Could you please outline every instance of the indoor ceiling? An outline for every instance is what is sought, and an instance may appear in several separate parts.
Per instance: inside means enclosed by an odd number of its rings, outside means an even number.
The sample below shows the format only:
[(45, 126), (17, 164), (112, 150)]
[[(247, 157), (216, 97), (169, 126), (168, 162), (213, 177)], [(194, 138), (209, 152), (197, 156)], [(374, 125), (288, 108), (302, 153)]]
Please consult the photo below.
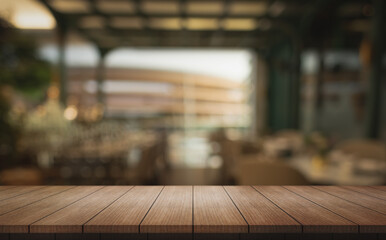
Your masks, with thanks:
[(326, 0), (322, 1), (298, 0), (284, 1), (268, 0), (39, 0), (53, 13), (59, 27), (75, 30), (101, 48), (109, 49), (121, 46), (145, 47), (237, 47), (258, 48), (264, 46), (284, 37), (291, 37), (294, 33), (299, 35), (308, 27), (313, 35), (316, 30), (323, 34), (331, 30), (333, 23), (341, 24), (348, 32), (357, 33), (367, 29), (371, 13), (366, 8), (369, 2), (363, 0), (335, 2)]

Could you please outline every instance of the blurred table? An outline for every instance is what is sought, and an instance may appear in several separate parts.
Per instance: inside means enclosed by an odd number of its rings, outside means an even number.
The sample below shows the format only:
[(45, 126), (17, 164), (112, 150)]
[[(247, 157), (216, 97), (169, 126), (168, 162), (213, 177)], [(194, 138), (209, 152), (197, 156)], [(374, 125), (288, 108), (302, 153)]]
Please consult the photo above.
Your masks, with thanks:
[[(373, 185), (381, 185), (385, 184), (386, 179), (385, 175), (380, 173), (372, 174), (363, 174), (357, 172), (352, 169), (352, 166), (345, 166), (341, 167), (327, 162), (322, 166), (315, 166), (313, 162), (309, 156), (297, 156), (286, 160), (287, 163), (301, 172), (310, 182), (314, 184), (343, 185), (360, 185), (364, 186)], [(348, 161), (346, 165), (349, 165)]]

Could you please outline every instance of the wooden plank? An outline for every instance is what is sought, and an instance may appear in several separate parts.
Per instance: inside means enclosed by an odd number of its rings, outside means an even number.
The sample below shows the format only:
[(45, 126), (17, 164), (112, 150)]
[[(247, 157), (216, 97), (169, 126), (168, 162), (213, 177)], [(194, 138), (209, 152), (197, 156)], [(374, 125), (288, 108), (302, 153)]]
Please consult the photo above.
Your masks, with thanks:
[(113, 202), (123, 195), (133, 187), (131, 186), (109, 186), (93, 193), (82, 199), (38, 221), (30, 226), (30, 233), (82, 233), (83, 224), (84, 224)]
[(45, 186), (19, 186), (11, 188), (10, 188), (0, 192), (0, 201), (7, 199), (24, 194), (30, 192), (31, 192), (44, 187)]
[(15, 188), (17, 186), (13, 186), (10, 185), (6, 186), (0, 186), (0, 191), (6, 190), (11, 188)]
[(102, 188), (103, 187), (97, 186), (80, 186), (69, 190), (34, 203), (0, 216), (0, 232), (11, 233), (28, 233), (29, 229), (29, 225), (63, 208), (88, 195)]
[(357, 225), (322, 207), (293, 193), (282, 187), (278, 186), (254, 186), (254, 188), (277, 205), (303, 225), (303, 233), (357, 233), (359, 229)]
[(38, 201), (56, 194), (58, 194), (71, 188), (74, 188), (74, 186), (48, 186), (50, 187), (45, 187), (37, 190), (8, 199), (1, 201), (0, 202), (0, 215), (10, 212), (16, 209), (20, 208)]
[(193, 187), (191, 186), (166, 186), (143, 221), (140, 227), (140, 233), (192, 233), (193, 229), (192, 225), (193, 225), (192, 219), (193, 209), (192, 203)]
[(309, 186), (288, 186), (287, 189), (300, 195), (308, 199), (309, 200), (318, 204), (347, 219), (359, 225), (359, 229), (361, 233), (375, 233), (386, 232), (386, 215), (377, 212), (353, 203), (347, 201), (329, 194), (316, 189)]
[(249, 225), (249, 233), (294, 233), (302, 231), (301, 225), (297, 222), (295, 220), (250, 186), (226, 186), (225, 189)]
[(357, 204), (374, 210), (384, 214), (386, 214), (386, 201), (366, 195), (340, 187), (334, 186), (316, 186), (314, 187), (330, 194), (346, 200)]
[(369, 187), (355, 186), (343, 186), (343, 187), (352, 191), (358, 192), (363, 194), (368, 195), (372, 197), (380, 198), (381, 199), (386, 200), (386, 192), (378, 189)]
[(386, 186), (369, 186), (372, 188), (383, 191), (386, 191)]
[(194, 186), (194, 201), (193, 205), (194, 213), (194, 233), (244, 233), (248, 232), (248, 225), (225, 191), (223, 187), (219, 186)]
[(108, 207), (87, 223), (84, 226), (84, 233), (139, 233), (139, 226), (142, 221), (156, 199), (163, 188), (162, 186), (139, 186), (132, 189), (119, 199)]

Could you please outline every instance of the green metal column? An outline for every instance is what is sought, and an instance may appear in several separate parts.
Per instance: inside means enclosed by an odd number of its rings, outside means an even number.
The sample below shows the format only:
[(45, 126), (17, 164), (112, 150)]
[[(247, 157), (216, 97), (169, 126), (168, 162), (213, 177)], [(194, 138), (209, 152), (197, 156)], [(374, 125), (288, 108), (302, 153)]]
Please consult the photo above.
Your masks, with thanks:
[(320, 131), (322, 126), (321, 115), (322, 117), (323, 111), (323, 105), (324, 101), (323, 94), (324, 79), (325, 65), (325, 49), (322, 45), (318, 50), (318, 66), (319, 64), (316, 80), (315, 89), (314, 104), (314, 108), (313, 112), (314, 116), (313, 130)]
[(60, 26), (59, 23), (57, 29), (58, 33), (58, 37), (59, 57), (58, 65), (59, 69), (59, 81), (60, 99), (61, 103), (65, 106), (67, 105), (67, 69), (65, 59), (65, 55), (66, 42), (68, 30), (66, 26), (61, 24)]
[(292, 62), (292, 72), (291, 95), (291, 121), (290, 125), (292, 129), (299, 129), (300, 127), (300, 107), (301, 109), (300, 100), (300, 96), (301, 80), (300, 82), (301, 75), (300, 71), (301, 57), (301, 45), (300, 40), (298, 35), (294, 36), (293, 35), (293, 39)]
[(366, 133), (367, 137), (372, 138), (378, 138), (379, 136), (381, 112), (382, 107), (381, 104), (382, 82), (385, 78), (383, 75), (383, 69), (382, 62), (385, 51), (385, 47), (386, 41), (385, 37), (386, 27), (386, 0), (373, 0), (374, 8), (373, 25), (371, 34), (372, 48), (372, 55), (371, 70), (368, 93), (367, 98), (367, 110)]
[(275, 131), (292, 128), (291, 112), (293, 108), (292, 106), (293, 82), (291, 57), (292, 55), (292, 47), (290, 42), (286, 41), (283, 41), (271, 47), (268, 59), (268, 74), (269, 78), (268, 85), (268, 123), (270, 130)]
[(103, 85), (105, 78), (105, 57), (107, 54), (109, 50), (110, 49), (99, 48), (100, 56), (96, 71), (96, 75), (97, 85), (98, 86), (97, 91), (97, 99), (100, 104), (104, 105), (105, 101), (105, 98), (103, 90)]

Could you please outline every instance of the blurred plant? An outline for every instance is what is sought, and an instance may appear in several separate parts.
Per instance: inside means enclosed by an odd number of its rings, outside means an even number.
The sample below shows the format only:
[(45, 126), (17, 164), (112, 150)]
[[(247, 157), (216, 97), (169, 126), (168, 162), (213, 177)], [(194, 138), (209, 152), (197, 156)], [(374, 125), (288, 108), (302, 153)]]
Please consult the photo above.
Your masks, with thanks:
[(17, 143), (20, 133), (20, 124), (15, 124), (16, 118), (10, 118), (10, 112), (12, 109), (12, 104), (15, 93), (17, 93), (29, 100), (35, 100), (44, 96), (44, 88), (49, 85), (51, 75), (50, 71), (50, 67), (48, 63), (40, 59), (36, 53), (36, 45), (33, 39), (26, 37), (11, 26), (6, 22), (0, 19), (0, 109), (0, 164), (2, 167), (11, 165), (17, 157)]

